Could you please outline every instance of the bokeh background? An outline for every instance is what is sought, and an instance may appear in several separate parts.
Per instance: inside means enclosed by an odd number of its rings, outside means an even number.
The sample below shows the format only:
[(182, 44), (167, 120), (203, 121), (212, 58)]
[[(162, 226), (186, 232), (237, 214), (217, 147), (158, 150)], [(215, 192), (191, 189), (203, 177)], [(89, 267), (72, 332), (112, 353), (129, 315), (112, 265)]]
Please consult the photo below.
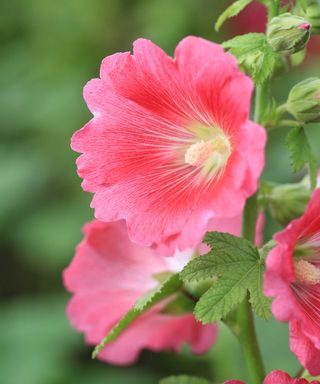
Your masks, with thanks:
[[(1, 1), (0, 24), (1, 53), (0, 58), (0, 108), (1, 112), (0, 149), (0, 287), (0, 384), (89, 384), (157, 383), (159, 378), (175, 373), (197, 374), (217, 381), (229, 378), (246, 379), (244, 365), (237, 342), (222, 324), (217, 345), (206, 356), (192, 357), (186, 349), (178, 356), (168, 352), (159, 354), (144, 352), (136, 366), (123, 368), (113, 367), (90, 359), (91, 348), (84, 345), (82, 337), (71, 328), (65, 314), (65, 306), (69, 296), (62, 287), (61, 273), (73, 256), (74, 248), (81, 238), (81, 226), (94, 216), (89, 207), (90, 196), (82, 191), (75, 169), (75, 154), (69, 148), (70, 136), (91, 117), (82, 98), (82, 89), (87, 80), (97, 76), (102, 58), (114, 52), (130, 50), (133, 40), (143, 36), (151, 39), (171, 54), (178, 41), (186, 35), (193, 34), (217, 41), (248, 31), (262, 31), (264, 27), (264, 12), (256, 3), (222, 28), (222, 34), (216, 35), (213, 26), (218, 15), (229, 2), (218, 0), (12, 0)], [(281, 368), (293, 373), (298, 369), (297, 361), (289, 352), (287, 341), (287, 326), (271, 321), (264, 325), (258, 321), (259, 335), (267, 361), (267, 370)], [(298, 180), (301, 175), (293, 175), (290, 170), (288, 152), (284, 146), (285, 131), (271, 133), (268, 148), (268, 159), (264, 179), (276, 181)], [(295, 82), (312, 74), (319, 76), (320, 46), (314, 40), (305, 66), (276, 79), (273, 87), (275, 96), (281, 101)], [(319, 157), (319, 126), (309, 126), (308, 132)], [(268, 221), (266, 239), (274, 229), (274, 225)]]

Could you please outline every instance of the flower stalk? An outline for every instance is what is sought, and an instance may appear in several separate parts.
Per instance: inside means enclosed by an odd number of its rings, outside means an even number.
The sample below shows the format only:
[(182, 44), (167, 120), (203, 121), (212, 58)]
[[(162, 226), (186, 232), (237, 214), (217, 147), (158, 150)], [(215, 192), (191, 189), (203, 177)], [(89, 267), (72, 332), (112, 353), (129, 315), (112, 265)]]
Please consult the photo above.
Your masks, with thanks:
[[(253, 384), (261, 384), (265, 376), (265, 371), (263, 361), (256, 334), (254, 321), (252, 312), (248, 297), (238, 306), (237, 315), (238, 331), (237, 336), (241, 346), (245, 359), (250, 381)], [(255, 238), (255, 230), (258, 212), (257, 193), (256, 193), (247, 200), (244, 211), (243, 216), (242, 236), (248, 240), (254, 242)], [(266, 105), (267, 99), (268, 84), (266, 82), (261, 85), (256, 87), (254, 120), (259, 123), (262, 118), (264, 109)]]
[[(255, 326), (252, 312), (248, 297), (238, 306), (237, 315), (238, 331), (237, 336), (241, 346), (245, 359), (250, 380), (250, 383), (255, 384), (261, 384), (265, 376), (265, 372), (262, 357), (259, 346), (255, 330)], [(247, 200), (243, 216), (243, 227), (242, 236), (250, 241), (254, 241), (255, 233), (255, 227), (257, 216), (257, 193)]]

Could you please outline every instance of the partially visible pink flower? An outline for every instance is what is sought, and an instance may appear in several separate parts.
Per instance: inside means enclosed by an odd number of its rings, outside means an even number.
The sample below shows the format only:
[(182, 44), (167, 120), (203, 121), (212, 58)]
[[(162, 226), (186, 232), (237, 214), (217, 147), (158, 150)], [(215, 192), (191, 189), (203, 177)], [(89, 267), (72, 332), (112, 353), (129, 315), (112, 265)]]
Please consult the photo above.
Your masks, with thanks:
[[(86, 342), (93, 345), (98, 344), (108, 332), (126, 313), (134, 304), (140, 298), (159, 284), (157, 277), (160, 273), (181, 270), (191, 256), (192, 251), (177, 254), (171, 258), (163, 258), (158, 256), (149, 248), (136, 245), (129, 240), (124, 222), (108, 223), (93, 221), (84, 227), (85, 237), (78, 247), (74, 258), (69, 266), (64, 272), (63, 277), (65, 286), (73, 295), (68, 306), (67, 313), (74, 327), (85, 334)], [(113, 342), (107, 345), (101, 352), (98, 357), (113, 364), (129, 364), (135, 361), (142, 349), (146, 348), (155, 351), (170, 349), (178, 351), (184, 343), (188, 343), (194, 353), (202, 353), (208, 350), (214, 342), (216, 337), (216, 325), (203, 326), (200, 322), (196, 322), (192, 313), (185, 313), (177, 315), (161, 313), (168, 301), (166, 300), (146, 312), (131, 325)]]
[(296, 355), (303, 366), (307, 368), (312, 375), (320, 375), (320, 189), (317, 189), (313, 194), (304, 215), (300, 218), (292, 221), (283, 231), (275, 235), (277, 245), (267, 257), (265, 279), (265, 294), (275, 298), (272, 305), (272, 310), (276, 318), (280, 321), (289, 322), (290, 328), (290, 348)]
[[(84, 89), (84, 97), (94, 117), (86, 126), (74, 134), (71, 148), (82, 153), (77, 162), (79, 175), (84, 179), (83, 188), (95, 194), (91, 204), (95, 211), (96, 218), (103, 221), (126, 220), (130, 238), (137, 243), (149, 246), (165, 245), (169, 247), (171, 242), (176, 242), (180, 249), (198, 245), (207, 229), (210, 219), (233, 217), (240, 214), (247, 198), (256, 191), (258, 179), (264, 166), (265, 130), (249, 120), (250, 103), (253, 86), (251, 79), (241, 73), (234, 58), (218, 45), (197, 37), (187, 37), (177, 45), (174, 59), (168, 56), (157, 46), (148, 40), (140, 39), (135, 42), (133, 52), (119, 53), (105, 58), (101, 66), (100, 79), (91, 80)], [(187, 239), (187, 243), (180, 241), (180, 237)]]
[[(279, 370), (277, 371), (273, 371), (268, 374), (264, 380), (262, 384), (315, 384), (320, 384), (320, 382), (316, 380), (314, 380), (310, 382), (307, 380), (303, 378), (296, 379), (291, 377), (291, 376), (284, 372)], [(245, 384), (244, 382), (236, 380), (230, 380), (223, 383), (226, 384)]]

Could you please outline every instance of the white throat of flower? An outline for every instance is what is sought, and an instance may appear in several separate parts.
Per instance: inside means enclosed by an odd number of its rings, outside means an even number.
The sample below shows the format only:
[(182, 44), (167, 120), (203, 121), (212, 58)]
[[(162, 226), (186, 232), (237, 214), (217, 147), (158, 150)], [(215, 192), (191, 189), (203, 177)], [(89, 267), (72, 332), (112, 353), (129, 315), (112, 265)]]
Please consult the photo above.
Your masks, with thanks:
[[(185, 163), (193, 167), (201, 167), (204, 172), (212, 176), (218, 174), (225, 166), (232, 151), (230, 141), (226, 134), (220, 128), (215, 128), (212, 130), (207, 132), (207, 140), (199, 140), (190, 145), (187, 149), (184, 157)], [(195, 134), (196, 130), (194, 130)]]

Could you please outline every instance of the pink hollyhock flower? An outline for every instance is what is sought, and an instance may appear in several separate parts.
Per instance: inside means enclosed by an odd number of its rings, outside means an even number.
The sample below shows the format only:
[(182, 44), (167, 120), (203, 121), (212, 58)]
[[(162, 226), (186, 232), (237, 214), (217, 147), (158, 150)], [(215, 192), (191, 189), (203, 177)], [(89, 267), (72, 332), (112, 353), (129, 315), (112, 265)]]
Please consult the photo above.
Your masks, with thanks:
[[(286, 373), (282, 371), (272, 371), (267, 375), (262, 384), (315, 384), (320, 384), (320, 382), (316, 380), (314, 380), (310, 382), (303, 378), (299, 378), (299, 379), (292, 378)], [(236, 380), (232, 380), (225, 382), (225, 384), (245, 384), (244, 382)]]
[[(96, 218), (103, 221), (126, 220), (130, 238), (139, 244), (153, 246), (174, 241), (182, 249), (198, 244), (206, 231), (210, 219), (234, 217), (242, 211), (246, 198), (256, 192), (258, 179), (264, 165), (264, 151), (266, 136), (264, 129), (249, 120), (250, 101), (253, 87), (251, 79), (241, 73), (234, 58), (218, 45), (197, 37), (188, 37), (181, 41), (176, 49), (174, 59), (168, 56), (157, 46), (145, 39), (139, 39), (134, 44), (133, 55), (128, 52), (115, 54), (104, 59), (101, 66), (100, 79), (91, 80), (84, 89), (84, 97), (94, 117), (86, 126), (74, 134), (71, 148), (82, 153), (77, 162), (79, 175), (84, 179), (83, 188), (95, 194), (91, 204), (95, 211)], [(177, 239), (181, 236), (188, 239), (187, 245)]]
[(275, 235), (277, 245), (268, 255), (266, 264), (265, 285), (265, 294), (274, 298), (272, 310), (276, 318), (280, 321), (289, 322), (290, 328), (290, 349), (295, 353), (302, 365), (306, 367), (312, 375), (320, 375), (320, 189), (317, 189), (313, 194), (304, 215), (300, 218), (292, 221), (283, 231)]
[[(74, 258), (69, 266), (64, 272), (63, 276), (65, 287), (74, 294), (68, 305), (67, 312), (73, 326), (78, 330), (85, 333), (86, 342), (93, 345), (98, 344), (110, 330), (126, 313), (134, 304), (140, 298), (159, 284), (158, 279), (161, 273), (181, 270), (191, 256), (192, 250), (177, 254), (171, 258), (162, 258), (158, 256), (149, 248), (140, 246), (129, 241), (124, 221), (109, 223), (94, 221), (84, 227), (85, 238), (78, 247)], [(168, 303), (168, 299), (146, 312), (132, 323), (115, 341), (107, 345), (99, 354), (99, 358), (114, 364), (130, 364), (136, 360), (141, 350), (145, 348), (155, 351), (170, 349), (178, 351), (184, 343), (188, 343), (193, 353), (203, 353), (211, 347), (216, 338), (216, 325), (205, 326), (195, 321), (193, 314), (188, 312), (177, 314), (168, 314), (161, 312)]]
[[(204, 230), (208, 232), (213, 231), (226, 232), (236, 236), (241, 236), (242, 224), (242, 212), (241, 214), (231, 218), (210, 219), (206, 227)], [(157, 253), (165, 256), (169, 256), (173, 254), (176, 248), (180, 249), (185, 247), (192, 248), (193, 241), (190, 241), (190, 238), (186, 232), (182, 231), (179, 237), (171, 240), (169, 244), (159, 244), (152, 247), (157, 251)], [(257, 219), (255, 237), (255, 243), (257, 247), (262, 246), (263, 242), (263, 231), (265, 223), (265, 217), (263, 212), (260, 212)], [(199, 254), (201, 255), (208, 252), (211, 248), (202, 243), (197, 248)]]

